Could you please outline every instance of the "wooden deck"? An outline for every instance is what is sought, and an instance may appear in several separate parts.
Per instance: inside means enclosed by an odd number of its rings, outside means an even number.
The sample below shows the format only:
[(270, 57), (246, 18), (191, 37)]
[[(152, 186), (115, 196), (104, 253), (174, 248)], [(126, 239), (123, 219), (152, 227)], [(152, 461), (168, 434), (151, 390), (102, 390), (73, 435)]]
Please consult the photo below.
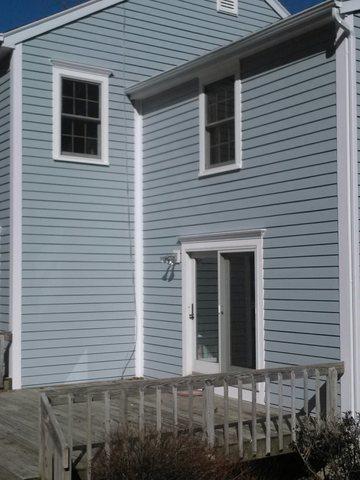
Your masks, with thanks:
[[(0, 393), (0, 480), (34, 480), (39, 478), (39, 408), (40, 396), (44, 389), (31, 389), (13, 392)], [(74, 456), (75, 458), (86, 445), (86, 410), (82, 404), (73, 404), (74, 434)], [(102, 401), (93, 402), (93, 439), (101, 444), (104, 428), (104, 406)], [(251, 403), (244, 401), (244, 447), (250, 448), (251, 436)], [(170, 394), (163, 397), (162, 419), (165, 430), (172, 430), (172, 413), (171, 404), (172, 398)], [(186, 430), (188, 426), (188, 419), (185, 414), (188, 408), (189, 397), (185, 395), (179, 395), (179, 430)], [(193, 399), (194, 405), (194, 431), (201, 427), (203, 422), (202, 394), (195, 394)], [(129, 397), (128, 402), (128, 421), (136, 426), (138, 421), (139, 403), (138, 399)], [(123, 414), (120, 401), (112, 403), (111, 416), (112, 430), (120, 427)], [(237, 403), (234, 399), (229, 401), (229, 417), (230, 433), (234, 429), (232, 444), (236, 444), (235, 426), (237, 422)], [(145, 407), (145, 423), (152, 426), (156, 413), (154, 407), (156, 399), (149, 396), (146, 400)], [(60, 405), (54, 408), (60, 425), (65, 432), (67, 431), (68, 413), (66, 406)], [(215, 423), (222, 427), (224, 415), (223, 408), (223, 399), (215, 396)], [(264, 424), (260, 422), (258, 426), (259, 441), (265, 438)], [(222, 443), (220, 427), (217, 431), (218, 442)], [(265, 414), (264, 406), (258, 404), (258, 409)], [(61, 386), (58, 391), (62, 391)]]
[[(99, 447), (109, 448), (111, 433), (129, 425), (141, 434), (149, 428), (163, 434), (187, 432), (200, 436), (209, 443), (243, 459), (252, 459), (287, 452), (290, 441), (294, 439), (296, 424), (313, 411), (319, 419), (325, 405), (327, 414), (334, 414), (336, 408), (337, 382), (343, 371), (343, 364), (328, 364), (306, 367), (285, 367), (281, 369), (258, 370), (239, 374), (221, 374), (206, 376), (177, 377), (173, 379), (102, 382), (59, 387), (51, 389), (29, 389), (13, 392), (0, 392), (0, 480), (39, 480), (39, 449), (40, 445), (42, 480), (70, 480), (69, 465), (79, 473), (86, 471), (88, 479), (93, 457)], [(264, 386), (265, 402), (260, 404), (257, 399), (260, 386)], [(235, 391), (240, 393), (237, 398), (230, 398)], [(322, 392), (326, 393), (325, 404), (322, 400)]]

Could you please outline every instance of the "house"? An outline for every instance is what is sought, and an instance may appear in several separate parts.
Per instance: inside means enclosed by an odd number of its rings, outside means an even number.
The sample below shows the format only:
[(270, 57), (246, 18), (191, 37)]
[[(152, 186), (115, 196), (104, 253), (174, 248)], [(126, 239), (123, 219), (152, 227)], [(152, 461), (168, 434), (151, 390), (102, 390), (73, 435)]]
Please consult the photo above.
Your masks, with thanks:
[(126, 0), (92, 0), (64, 12), (4, 34), (0, 46), (1, 210), (1, 303), (0, 330), (11, 332), (9, 372), (14, 388), (133, 377), (167, 377), (195, 372), (214, 373), (244, 368), (345, 361), (342, 395), (342, 409), (360, 410), (359, 197), (357, 137), (357, 59), (360, 18), (360, 0), (328, 1), (292, 17), (276, 0)]

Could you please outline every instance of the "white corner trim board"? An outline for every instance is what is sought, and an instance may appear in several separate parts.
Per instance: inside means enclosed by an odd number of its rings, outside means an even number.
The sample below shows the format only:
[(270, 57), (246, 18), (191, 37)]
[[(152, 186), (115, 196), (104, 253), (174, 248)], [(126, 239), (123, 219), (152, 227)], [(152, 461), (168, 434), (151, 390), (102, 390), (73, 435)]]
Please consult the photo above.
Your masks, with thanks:
[(343, 411), (348, 410), (353, 412), (360, 411), (360, 323), (359, 292), (360, 287), (359, 248), (358, 190), (357, 116), (356, 65), (356, 42), (353, 26), (353, 16), (349, 16), (345, 21), (351, 29), (351, 34), (342, 41), (336, 50), (336, 73), (337, 119), (338, 199), (339, 262), (340, 316), (340, 332), (341, 358), (345, 363), (345, 373), (342, 380), (341, 395), (341, 406)]
[(140, 101), (134, 108), (134, 152), (135, 156), (134, 167), (134, 216), (135, 232), (134, 236), (135, 252), (135, 305), (136, 327), (135, 373), (137, 377), (144, 377), (144, 313), (143, 309), (144, 297), (144, 272), (143, 229), (143, 121), (141, 103)]
[(22, 45), (20, 44), (14, 49), (11, 62), (10, 87), (10, 278), (9, 285), (10, 289), (9, 308), (9, 319), (12, 336), (12, 343), (10, 351), (10, 375), (12, 378), (14, 389), (20, 389), (22, 385), (21, 362), (22, 351), (21, 346), (22, 320), (21, 316), (22, 312)]

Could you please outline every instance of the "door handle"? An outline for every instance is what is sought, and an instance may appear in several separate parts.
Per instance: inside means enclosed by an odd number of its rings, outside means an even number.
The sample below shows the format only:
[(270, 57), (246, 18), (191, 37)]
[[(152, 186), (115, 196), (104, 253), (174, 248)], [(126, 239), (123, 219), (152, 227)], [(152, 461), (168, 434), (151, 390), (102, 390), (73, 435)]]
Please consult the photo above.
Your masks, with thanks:
[(195, 319), (194, 310), (194, 304), (191, 304), (190, 310), (189, 317), (190, 320), (194, 320)]
[(222, 305), (218, 305), (218, 315), (222, 315), (224, 314), (223, 307)]

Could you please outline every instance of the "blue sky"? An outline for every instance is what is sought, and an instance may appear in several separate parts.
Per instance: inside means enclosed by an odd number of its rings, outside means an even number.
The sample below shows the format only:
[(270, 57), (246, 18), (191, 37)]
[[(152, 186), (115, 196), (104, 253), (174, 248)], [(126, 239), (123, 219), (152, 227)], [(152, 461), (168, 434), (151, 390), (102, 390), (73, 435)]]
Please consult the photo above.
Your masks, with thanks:
[[(65, 5), (70, 7), (80, 3), (85, 0), (0, 0), (0, 12), (2, 12), (0, 16), (0, 32), (4, 32), (46, 16), (53, 14), (63, 9)], [(318, 0), (283, 0), (283, 4), (293, 13), (321, 2)]]

